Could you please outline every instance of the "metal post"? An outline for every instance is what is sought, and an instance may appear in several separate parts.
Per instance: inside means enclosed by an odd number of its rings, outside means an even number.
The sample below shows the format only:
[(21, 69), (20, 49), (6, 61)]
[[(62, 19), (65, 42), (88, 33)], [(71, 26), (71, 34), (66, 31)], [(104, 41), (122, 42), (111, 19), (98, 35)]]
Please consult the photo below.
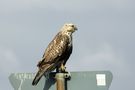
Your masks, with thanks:
[(65, 84), (65, 79), (70, 77), (71, 76), (67, 73), (56, 73), (55, 77), (56, 79), (56, 87), (57, 89), (55, 90), (66, 90), (65, 87), (66, 87)]

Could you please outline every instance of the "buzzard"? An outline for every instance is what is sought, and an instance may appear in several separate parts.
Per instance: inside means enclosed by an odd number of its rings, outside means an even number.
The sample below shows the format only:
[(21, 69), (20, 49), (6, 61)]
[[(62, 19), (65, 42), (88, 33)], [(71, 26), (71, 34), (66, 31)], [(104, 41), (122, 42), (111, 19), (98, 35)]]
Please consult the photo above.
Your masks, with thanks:
[(38, 72), (37, 72), (35, 77), (32, 83), (32, 85), (37, 85), (37, 84), (41, 78), (44, 74), (47, 75), (52, 71), (55, 69), (57, 69), (58, 72), (66, 72), (65, 67), (65, 65), (72, 52), (72, 33), (76, 31), (77, 29), (77, 28), (74, 24), (70, 23), (68, 24), (64, 24), (64, 25), (58, 33), (54, 38), (49, 44), (47, 48), (46, 49), (41, 61), (39, 62), (37, 66), (38, 68)]

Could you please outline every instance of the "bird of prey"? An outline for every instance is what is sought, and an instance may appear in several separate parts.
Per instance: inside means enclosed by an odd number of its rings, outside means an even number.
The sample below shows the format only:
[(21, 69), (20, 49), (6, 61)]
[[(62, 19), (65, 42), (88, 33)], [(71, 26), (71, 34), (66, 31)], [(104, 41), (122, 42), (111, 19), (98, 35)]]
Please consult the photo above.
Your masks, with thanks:
[(70, 23), (68, 24), (64, 24), (64, 25), (54, 38), (49, 44), (47, 48), (46, 49), (41, 61), (39, 61), (38, 65), (37, 63), (38, 71), (39, 72), (37, 72), (35, 77), (32, 83), (32, 85), (37, 85), (37, 84), (43, 75), (45, 74), (45, 75), (49, 73), (55, 69), (57, 69), (57, 71), (62, 72), (66, 72), (65, 67), (65, 65), (70, 56), (72, 52), (72, 35), (77, 29), (77, 28), (74, 24)]

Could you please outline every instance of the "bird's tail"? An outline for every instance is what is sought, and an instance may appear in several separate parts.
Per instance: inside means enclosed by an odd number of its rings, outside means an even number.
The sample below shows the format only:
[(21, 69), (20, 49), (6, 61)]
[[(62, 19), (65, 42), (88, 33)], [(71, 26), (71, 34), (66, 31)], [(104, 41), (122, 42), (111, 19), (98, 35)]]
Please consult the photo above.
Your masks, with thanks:
[(38, 85), (37, 84), (43, 75), (44, 73), (44, 71), (39, 70), (36, 75), (32, 83), (33, 87), (34, 85)]

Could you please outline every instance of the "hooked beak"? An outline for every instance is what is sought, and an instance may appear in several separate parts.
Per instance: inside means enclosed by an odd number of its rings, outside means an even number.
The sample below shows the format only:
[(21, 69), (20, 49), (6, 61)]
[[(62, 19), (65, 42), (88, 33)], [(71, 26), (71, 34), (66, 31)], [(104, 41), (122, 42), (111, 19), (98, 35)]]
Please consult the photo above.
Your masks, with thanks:
[(75, 30), (79, 30), (78, 29), (75, 25), (74, 28)]

